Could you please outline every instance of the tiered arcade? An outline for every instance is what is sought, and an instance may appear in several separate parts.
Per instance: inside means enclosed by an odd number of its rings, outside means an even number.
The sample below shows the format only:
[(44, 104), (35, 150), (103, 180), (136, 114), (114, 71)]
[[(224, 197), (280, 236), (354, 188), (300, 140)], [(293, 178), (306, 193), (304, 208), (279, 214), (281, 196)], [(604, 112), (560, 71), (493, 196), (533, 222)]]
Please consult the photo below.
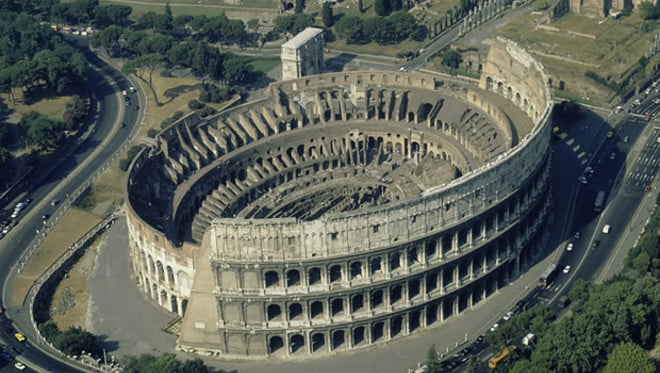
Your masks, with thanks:
[(180, 349), (225, 357), (252, 359), (319, 355), (380, 343), (438, 325), (493, 294), (527, 268), (541, 250), (549, 208), (550, 140), (548, 117), (551, 106), (547, 78), (539, 64), (514, 44), (500, 39), (493, 44), (479, 89), (450, 85), (429, 75), (386, 72), (359, 72), (324, 74), (272, 84), (270, 98), (236, 107), (204, 120), (191, 114), (159, 134), (156, 147), (141, 152), (130, 168), (128, 221), (134, 271), (141, 288), (167, 310), (184, 315), (178, 344)]

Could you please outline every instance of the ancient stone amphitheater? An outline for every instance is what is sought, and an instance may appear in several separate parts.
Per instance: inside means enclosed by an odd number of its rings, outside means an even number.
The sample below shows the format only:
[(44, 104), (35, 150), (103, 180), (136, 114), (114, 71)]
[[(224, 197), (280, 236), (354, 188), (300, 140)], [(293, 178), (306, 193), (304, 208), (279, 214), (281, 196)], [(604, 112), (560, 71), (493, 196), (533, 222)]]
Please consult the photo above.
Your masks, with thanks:
[(532, 264), (543, 247), (544, 227), (549, 209), (550, 133), (548, 119), (551, 107), (548, 79), (541, 66), (520, 48), (504, 39), (493, 42), (479, 85), (456, 85), (429, 75), (370, 71), (331, 73), (271, 84), (268, 98), (234, 107), (207, 119), (188, 115), (159, 134), (156, 145), (139, 153), (129, 170), (127, 211), (133, 269), (139, 287), (164, 308), (183, 316), (178, 349), (229, 358), (259, 359), (318, 356), (385, 342), (452, 321), (452, 316), (485, 301)]

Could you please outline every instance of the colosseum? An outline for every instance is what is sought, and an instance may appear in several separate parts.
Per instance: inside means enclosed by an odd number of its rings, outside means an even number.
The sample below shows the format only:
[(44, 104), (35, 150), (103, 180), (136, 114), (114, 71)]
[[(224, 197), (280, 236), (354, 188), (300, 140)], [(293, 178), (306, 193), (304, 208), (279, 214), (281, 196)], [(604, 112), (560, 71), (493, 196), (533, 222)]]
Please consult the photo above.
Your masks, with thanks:
[(160, 306), (183, 317), (177, 349), (225, 358), (260, 359), (322, 356), (396, 340), (451, 321), (453, 316), (484, 301), (527, 269), (543, 253), (550, 199), (549, 180), (551, 159), (549, 115), (552, 107), (548, 78), (541, 65), (511, 41), (500, 39), (493, 41), (478, 85), (464, 85), (418, 73), (364, 71), (321, 74), (270, 84), (268, 98), (231, 108), (206, 119), (191, 114), (168, 127), (157, 136), (155, 145), (140, 152), (129, 169), (127, 216), (132, 264), (138, 286)]

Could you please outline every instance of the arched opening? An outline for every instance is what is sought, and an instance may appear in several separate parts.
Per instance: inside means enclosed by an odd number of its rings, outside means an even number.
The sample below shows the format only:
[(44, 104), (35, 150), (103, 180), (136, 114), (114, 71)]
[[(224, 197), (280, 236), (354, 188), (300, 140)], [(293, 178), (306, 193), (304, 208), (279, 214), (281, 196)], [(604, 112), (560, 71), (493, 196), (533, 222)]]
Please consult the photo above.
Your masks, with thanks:
[(287, 271), (287, 287), (297, 286), (301, 285), (300, 278), (300, 272), (294, 269), (292, 270)]
[(323, 303), (320, 301), (315, 301), (311, 303), (310, 310), (310, 318), (312, 319), (323, 316)]
[(174, 295), (172, 295), (170, 300), (171, 310), (174, 313), (178, 313), (178, 308), (177, 297)]
[(317, 333), (312, 335), (312, 352), (315, 352), (322, 348), (325, 344), (325, 338), (324, 334), (320, 333)]
[(305, 343), (304, 338), (301, 334), (295, 334), (291, 336), (290, 349), (290, 351), (292, 354), (302, 350), (304, 352)]
[(159, 302), (160, 305), (162, 305), (166, 306), (167, 304), (167, 297), (168, 299), (167, 293), (165, 290), (161, 290)]
[(341, 280), (341, 268), (339, 265), (335, 265), (330, 268), (330, 283), (334, 283), (342, 281)]
[(332, 334), (332, 347), (333, 349), (337, 349), (342, 346), (345, 342), (345, 334), (343, 330), (337, 330), (339, 331), (334, 331)]
[(419, 263), (418, 250), (417, 248), (410, 248), (407, 253), (408, 257), (408, 265), (411, 266)]
[(267, 272), (266, 272), (264, 277), (265, 279), (265, 286), (266, 288), (275, 287), (279, 287), (280, 285), (280, 280), (279, 275), (277, 272), (273, 271), (269, 271)]
[(372, 343), (381, 340), (384, 336), (384, 323), (382, 322), (378, 322), (374, 324), (373, 323), (371, 336), (372, 338)]
[(390, 288), (390, 305), (392, 305), (401, 300), (402, 296), (402, 289), (401, 285), (395, 285)]
[(370, 271), (372, 275), (378, 273), (382, 273), (381, 257), (377, 257), (376, 258), (372, 258), (370, 261)]
[(491, 91), (493, 91), (493, 79), (491, 77), (487, 77), (486, 80), (486, 90)]
[(416, 278), (417, 279), (411, 279), (408, 283), (408, 299), (412, 299), (420, 294), (420, 279)]
[(174, 281), (174, 276), (173, 272), (172, 267), (168, 265), (167, 268), (167, 277), (168, 281), (170, 284), (174, 284), (175, 280)]
[(438, 305), (434, 303), (429, 305), (426, 309), (426, 321), (427, 325), (431, 325), (437, 321), (438, 309)]
[(353, 330), (353, 344), (354, 346), (359, 345), (365, 342), (365, 328), (363, 327), (358, 327)]
[(401, 267), (400, 258), (400, 254), (398, 253), (392, 253), (391, 255), (390, 253), (390, 258), (389, 263), (390, 267), (390, 271), (393, 271)]
[(359, 294), (354, 296), (353, 296), (351, 300), (351, 313), (354, 313), (359, 311), (363, 309), (364, 305), (364, 299), (363, 295)]
[(420, 327), (420, 318), (421, 314), (419, 310), (415, 310), (417, 311), (410, 312), (408, 318), (408, 333), (412, 332), (416, 330)]
[(358, 279), (362, 277), (362, 263), (360, 262), (354, 262), (350, 264), (350, 272), (351, 280), (356, 279)]
[(392, 319), (391, 318), (390, 327), (390, 334), (391, 338), (392, 338), (400, 334), (402, 330), (402, 318), (401, 316), (397, 316)]
[(331, 316), (335, 316), (342, 315), (344, 310), (344, 300), (341, 298), (337, 298), (331, 301)]
[(149, 267), (149, 271), (151, 275), (153, 275), (157, 272), (156, 271), (153, 259), (150, 254), (148, 257)]
[(371, 297), (370, 301), (372, 309), (374, 309), (382, 305), (383, 305), (383, 290), (376, 290), (371, 293)]
[(269, 353), (273, 353), (283, 348), (284, 346), (283, 339), (279, 336), (274, 336), (269, 339)]
[(267, 307), (267, 320), (270, 321), (281, 321), (281, 310), (280, 306), (275, 304), (272, 304)]
[(308, 272), (308, 283), (310, 286), (320, 284), (321, 282), (321, 273), (320, 269), (315, 267), (316, 268), (311, 268)]
[(302, 315), (303, 311), (302, 306), (300, 303), (293, 303), (289, 305), (289, 320), (292, 321), (298, 319), (302, 319)]
[(165, 277), (162, 263), (159, 261), (158, 260), (156, 264), (157, 270), (158, 280), (162, 282), (163, 280), (164, 282)]

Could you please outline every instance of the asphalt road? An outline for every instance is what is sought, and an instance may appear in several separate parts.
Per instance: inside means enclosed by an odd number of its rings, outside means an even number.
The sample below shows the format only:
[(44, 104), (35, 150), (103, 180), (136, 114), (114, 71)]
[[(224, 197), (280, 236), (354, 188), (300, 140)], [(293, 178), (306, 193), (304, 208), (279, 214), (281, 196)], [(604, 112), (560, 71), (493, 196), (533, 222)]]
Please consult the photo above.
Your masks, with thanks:
[[(131, 85), (124, 76), (101, 60), (86, 48), (87, 40), (79, 39), (73, 42), (83, 50), (91, 65), (89, 77), (89, 88), (93, 95), (94, 101), (91, 106), (97, 109), (92, 122), (85, 131), (87, 137), (76, 147), (74, 151), (51, 169), (42, 181), (25, 192), (21, 198), (32, 198), (33, 200), (20, 216), (18, 225), (0, 241), (0, 282), (2, 289), (0, 304), (4, 304), (16, 328), (28, 336), (28, 341), (20, 344), (15, 340), (9, 328), (0, 330), (0, 342), (4, 345), (13, 345), (22, 348), (22, 358), (40, 366), (49, 372), (70, 372), (74, 369), (37, 350), (30, 341), (36, 341), (36, 336), (31, 327), (28, 310), (20, 306), (10, 305), (12, 276), (16, 274), (14, 267), (23, 252), (35, 237), (37, 231), (42, 231), (44, 223), (40, 217), (45, 214), (55, 217), (58, 213), (59, 204), (51, 204), (53, 200), (63, 201), (80, 185), (85, 183), (126, 141), (136, 129), (135, 123), (140, 114), (137, 94), (130, 96), (131, 106), (126, 105), (119, 92)], [(123, 127), (122, 122), (128, 124)]]

